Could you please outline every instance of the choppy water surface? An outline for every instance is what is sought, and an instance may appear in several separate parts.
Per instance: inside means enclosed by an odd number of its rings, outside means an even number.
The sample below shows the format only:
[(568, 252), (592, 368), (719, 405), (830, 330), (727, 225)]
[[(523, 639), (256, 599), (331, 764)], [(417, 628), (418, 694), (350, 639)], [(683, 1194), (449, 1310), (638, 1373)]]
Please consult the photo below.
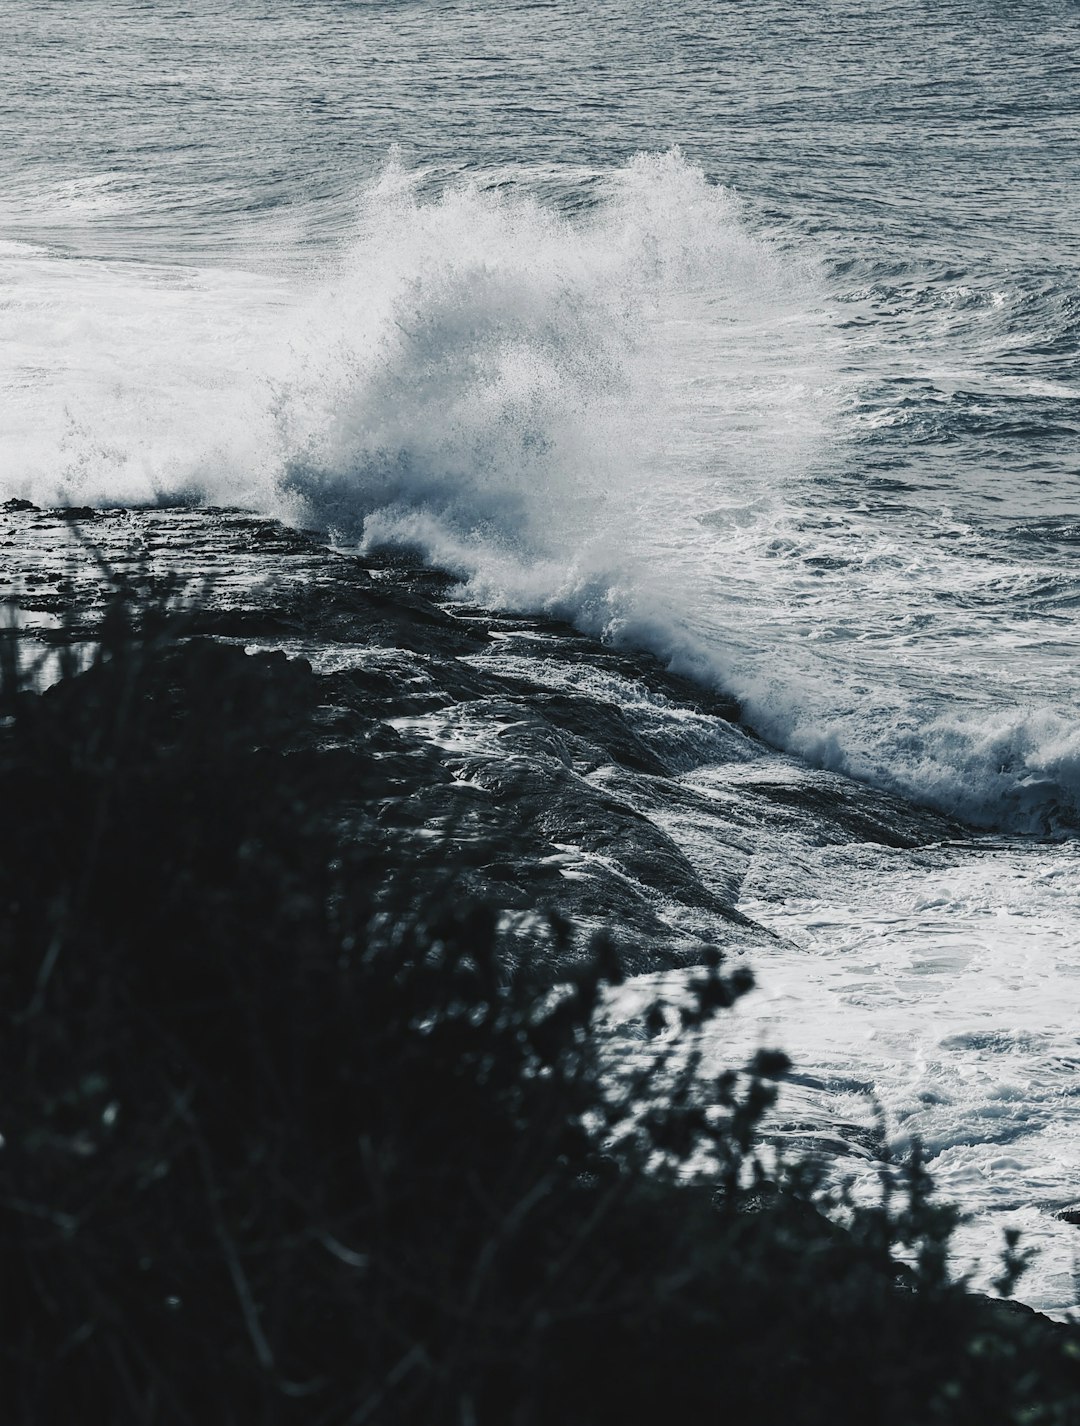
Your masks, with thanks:
[[(196, 500), (245, 505), (334, 528), (343, 539), (407, 539), (470, 577), (470, 598), (564, 611), (586, 628), (637, 641), (741, 697), (753, 726), (795, 756), (952, 811), (1010, 840), (926, 873), (881, 852), (814, 864), (802, 885), (748, 888), (748, 906), (801, 948), (760, 969), (778, 1038), (821, 1068), (855, 1054), (895, 1120), (926, 1132), (950, 1191), (973, 1208), (1040, 1214), (1080, 1192), (1073, 1180), (1075, 1041), (1069, 1027), (1078, 944), (1073, 846), (1025, 842), (1080, 826), (1079, 635), (1080, 13), (1070, 1), (796, 6), (330, 3), (8, 3), (0, 21), (0, 494), (79, 503)], [(1027, 1293), (1042, 1306), (1069, 1307), (1064, 1239), (1047, 1229), (1051, 1246)], [(982, 1121), (1002, 1101), (1024, 1141), (987, 1169)], [(934, 1118), (921, 1095), (951, 1093), (972, 1112)], [(1003, 1065), (1039, 1100), (1000, 1098)], [(1003, 972), (1022, 966), (1023, 997)]]

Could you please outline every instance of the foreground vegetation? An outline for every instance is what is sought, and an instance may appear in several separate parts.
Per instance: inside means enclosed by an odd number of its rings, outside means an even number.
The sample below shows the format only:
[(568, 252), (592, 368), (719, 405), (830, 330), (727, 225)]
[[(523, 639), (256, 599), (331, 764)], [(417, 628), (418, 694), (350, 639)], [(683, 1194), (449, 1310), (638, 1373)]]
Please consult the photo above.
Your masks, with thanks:
[(321, 687), (307, 666), (190, 637), (165, 611), (113, 604), (93, 666), (39, 696), (24, 687), (11, 637), (0, 645), (0, 1232), (4, 1419), (14, 1422), (478, 1426), (593, 1426), (659, 1422), (1069, 1422), (1080, 1419), (1080, 1342), (1072, 1331), (968, 1294), (944, 1272), (953, 1215), (936, 1204), (918, 1158), (886, 1175), (877, 1205), (846, 1208), (844, 1230), (812, 1164), (762, 1168), (757, 1137), (784, 1057), (763, 1055), (743, 1072), (703, 1084), (691, 1053), (695, 1036), (749, 987), (710, 953), (680, 1014), (690, 1058), (618, 1074), (602, 1069), (593, 1020), (606, 987), (620, 978), (616, 941), (600, 939), (585, 966), (560, 953), (569, 930), (554, 920), (536, 932), (547, 944), (509, 968), (492, 910), (457, 896), (453, 843), (433, 841), (404, 868), (390, 838), (375, 834), (389, 766), (374, 745), (328, 761), (310, 733)]

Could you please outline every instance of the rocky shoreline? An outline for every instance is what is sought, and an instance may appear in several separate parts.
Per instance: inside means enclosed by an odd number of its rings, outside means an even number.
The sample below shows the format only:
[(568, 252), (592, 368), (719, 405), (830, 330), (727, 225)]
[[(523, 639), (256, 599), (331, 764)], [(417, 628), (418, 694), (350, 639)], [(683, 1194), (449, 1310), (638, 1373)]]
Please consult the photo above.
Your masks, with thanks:
[[(465, 604), (452, 578), (398, 552), (336, 552), (317, 536), (233, 510), (43, 511), (15, 501), (0, 509), (0, 592), (8, 601), (5, 678), (13, 655), (41, 689), (18, 736), (24, 693), (15, 693), (5, 774), (13, 788), (33, 768), (41, 813), (9, 895), (8, 915), (74, 942), (55, 978), (67, 987), (67, 1011), (43, 1014), (56, 960), (13, 938), (27, 975), (13, 993), (11, 1062), (31, 1065), (25, 1122), (4, 1162), (12, 1181), (44, 1185), (7, 1198), (11, 1245), (65, 1274), (82, 1253), (103, 1282), (127, 1262), (117, 1300), (158, 1303), (161, 1359), (170, 1361), (185, 1247), (170, 1237), (160, 1274), (146, 1250), (133, 1271), (131, 1240), (158, 1233), (152, 1193), (193, 1219), (184, 1231), (202, 1243), (200, 1290), (236, 1325), (222, 1254), (236, 1284), (240, 1251), (270, 1294), (295, 1243), (253, 1233), (250, 1202), (266, 1200), (276, 1234), (279, 1184), (261, 1166), (294, 1140), (316, 1260), (349, 1269), (350, 1326), (332, 1352), (321, 1338), (303, 1348), (345, 1362), (366, 1330), (368, 1258), (320, 1228), (328, 1184), (303, 1136), (316, 1123), (336, 1161), (354, 1141), (342, 1128), (381, 1094), (390, 1102), (376, 1175), (392, 1183), (407, 1139), (427, 1174), (432, 1143), (454, 1114), (453, 1152), (484, 1138), (459, 1090), (461, 1019), (520, 1048), (578, 996), (583, 1017), (565, 1028), (565, 1090), (578, 1095), (581, 1057), (592, 1053), (597, 977), (709, 965), (691, 986), (710, 1014), (729, 1007), (749, 985), (737, 958), (767, 954), (776, 939), (739, 910), (743, 886), (798, 876), (798, 848), (868, 842), (912, 848), (964, 836), (963, 827), (843, 779), (800, 767), (753, 736), (730, 703), (667, 673), (655, 659), (593, 641), (554, 619), (497, 614)], [(946, 1369), (974, 1400), (991, 1390), (974, 1355), (989, 1350), (1008, 1377), (1014, 1357), (1031, 1366), (1016, 1390), (1026, 1402), (1073, 1387), (1074, 1331), (1018, 1304), (967, 1296), (947, 1283), (944, 1256), (951, 1210), (931, 1204), (919, 1164), (898, 1166), (908, 1209), (869, 1208), (849, 1236), (818, 1210), (814, 1159), (880, 1151), (843, 1124), (828, 1144), (814, 1125), (761, 1120), (772, 1095), (741, 1106), (721, 1074), (714, 1104), (747, 1116), (747, 1142), (720, 1128), (718, 1143), (749, 1150), (759, 1126), (811, 1174), (783, 1189), (762, 1177), (707, 1274), (698, 1260), (717, 1227), (708, 1189), (676, 1170), (659, 1198), (651, 1164), (659, 1146), (683, 1162), (685, 1124), (707, 1135), (706, 1111), (673, 1095), (637, 1168), (652, 1263), (641, 1290), (646, 1317), (667, 1293), (669, 1250), (709, 1285), (708, 1318), (665, 1318), (677, 1359), (686, 1331), (743, 1333), (732, 1360), (771, 1359), (819, 1330), (814, 1293), (867, 1338), (865, 1350), (829, 1328), (827, 1349), (845, 1364), (828, 1391), (859, 1396), (853, 1363), (872, 1380), (885, 1358), (916, 1378), (925, 1310), (945, 1332), (928, 1391)], [(382, 1024), (377, 1003), (335, 1001), (351, 975), (357, 930), (338, 940), (339, 903), (356, 895), (375, 953), (358, 955), (360, 981), (385, 954), (389, 973), (366, 987), (394, 1000), (398, 951), (441, 1008)], [(471, 1010), (430, 959), (448, 945), (422, 908), (426, 880), (470, 935), (469, 906), (494, 930)], [(528, 1192), (511, 1180), (499, 1243), (524, 1202), (543, 1202), (561, 1165), (571, 1200), (594, 1193), (605, 1215), (611, 1159), (592, 1155), (568, 1169), (561, 1146)], [(507, 1145), (492, 1152), (491, 1183), (534, 1131), (518, 1100), (548, 1083), (531, 1070), (508, 1087)], [(277, 1068), (300, 1043), (321, 1069), (300, 1112)], [(130, 593), (140, 632), (118, 665), (107, 654), (117, 591)], [(474, 1205), (475, 1164), (460, 1173), (440, 1150), (434, 1231), (447, 1193)], [(274, 1390), (274, 1363), (245, 1286), (240, 1300), (257, 1361), (256, 1391)], [(100, 787), (110, 791), (114, 755), (136, 824), (114, 806), (110, 831), (99, 837)], [(216, 844), (215, 781), (235, 778), (239, 819)], [(363, 1157), (343, 1178), (342, 1213), (354, 1214), (376, 1171)], [(160, 1103), (141, 1089), (149, 1064), (188, 1085)], [(117, 710), (128, 675), (144, 689), (145, 709), (126, 723)], [(693, 1371), (682, 1382), (690, 1399), (713, 1402), (713, 1373)], [(597, 971), (595, 931), (610, 933), (622, 967)], [(296, 1281), (321, 1312), (341, 1285), (313, 1286), (306, 1265)], [(433, 1082), (427, 1030), (442, 1023), (447, 1060)], [(142, 740), (117, 756), (94, 741), (128, 727)], [(485, 1107), (495, 1058), (485, 1050), (471, 1061)], [(370, 1254), (387, 1253), (389, 1282), (399, 1270), (383, 1225), (370, 1238)], [(48, 863), (70, 851), (76, 868), (56, 893)], [(623, 1045), (626, 1092), (634, 1102), (636, 1047)], [(551, 1232), (576, 1233), (570, 1208), (552, 1213)], [(632, 1214), (617, 1259), (644, 1241)], [(69, 838), (65, 797), (90, 820)], [(213, 1181), (211, 1151), (234, 1177), (228, 1192)], [(758, 1327), (741, 1310), (757, 1293), (768, 1304)], [(891, 1256), (893, 1244), (919, 1246), (910, 1269)], [(55, 740), (74, 727), (87, 736), (73, 751)], [(25, 1389), (42, 1396), (55, 1388), (48, 1372)], [(423, 1214), (404, 1216), (408, 1252)], [(536, 977), (500, 976), (543, 959)], [(368, 1057), (355, 1013), (380, 1049)], [(548, 1271), (549, 1247), (538, 1239), (539, 1278)], [(394, 909), (412, 943), (393, 942)], [(327, 1093), (343, 1116), (321, 1123)], [(658, 1061), (641, 1045), (644, 1084)], [(59, 1357), (69, 1352), (70, 1324), (59, 1329)], [(491, 1205), (479, 1197), (485, 1244)], [(556, 980), (570, 1000), (544, 998)], [(397, 1194), (421, 1181), (404, 1170)], [(215, 742), (216, 712), (231, 731)], [(729, 1302), (731, 1273), (746, 1278)]]
[[(0, 508), (0, 597), (9, 601), (24, 662), (36, 662), (46, 684), (94, 645), (109, 593), (125, 582), (135, 594), (165, 596), (183, 615), (183, 635), (303, 661), (317, 682), (317, 713), (303, 734), (303, 752), (331, 769), (353, 836), (391, 838), (407, 861), (436, 832), (456, 847), (463, 893), (500, 909), (507, 932), (527, 937), (538, 914), (554, 913), (574, 925), (578, 950), (595, 927), (615, 931), (629, 970), (652, 971), (698, 963), (703, 942), (751, 950), (774, 939), (737, 909), (745, 882), (775, 872), (783, 849), (866, 841), (911, 848), (965, 835), (957, 823), (841, 777), (800, 768), (741, 726), (735, 704), (666, 671), (652, 656), (604, 645), (553, 618), (495, 613), (463, 603), (454, 579), (397, 550), (358, 554), (333, 550), (320, 536), (238, 511), (203, 509), (41, 511), (18, 500)], [(360, 746), (376, 754), (386, 782), (377, 806), (348, 807), (348, 763)], [(684, 776), (704, 762), (722, 771), (706, 792)], [(670, 832), (690, 826), (705, 850), (695, 857)], [(491, 845), (506, 847), (506, 858), (491, 860)]]

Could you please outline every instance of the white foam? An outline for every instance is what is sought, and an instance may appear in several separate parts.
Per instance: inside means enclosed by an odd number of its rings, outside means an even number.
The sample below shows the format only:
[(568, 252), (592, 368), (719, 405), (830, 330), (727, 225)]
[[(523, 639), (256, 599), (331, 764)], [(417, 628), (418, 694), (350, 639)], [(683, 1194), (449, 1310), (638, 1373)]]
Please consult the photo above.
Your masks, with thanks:
[(1059, 1315), (1077, 1308), (1076, 1229), (1054, 1217), (1056, 1210), (1075, 1201), (1080, 1157), (1080, 1124), (1069, 1089), (1077, 1064), (1076, 1024), (1080, 1009), (1080, 881), (1076, 843), (974, 845), (917, 852), (859, 848), (780, 848), (788, 880), (801, 867), (803, 885), (774, 896), (767, 866), (756, 873), (762, 896), (740, 902), (743, 910), (784, 937), (774, 950), (755, 949), (753, 961), (760, 989), (737, 1007), (721, 1052), (730, 1057), (737, 1037), (783, 1045), (801, 1071), (826, 1087), (816, 1110), (824, 1124), (860, 1116), (847, 1084), (868, 1083), (898, 1147), (917, 1134), (928, 1149), (928, 1163), (942, 1197), (974, 1216), (957, 1238), (955, 1264), (985, 1290), (998, 1271), (1003, 1227), (1018, 1226), (1038, 1257), (1017, 1294), (1036, 1308)]
[(145, 504), (188, 499), (265, 507), (277, 504), (262, 348), (279, 333), (281, 307), (291, 299), (274, 279), (238, 271), (70, 258), (14, 243), (0, 255), (0, 279), (6, 290), (0, 313), (0, 382), (5, 418), (0, 494), (47, 504)]
[[(677, 152), (640, 156), (594, 185), (595, 205), (570, 217), (514, 191), (464, 182), (432, 194), (427, 177), (392, 163), (359, 193), (351, 233), (304, 279), (292, 250), (256, 271), (93, 261), (10, 244), (0, 255), (8, 295), (0, 313), (6, 430), (0, 492), (45, 502), (134, 503), (186, 499), (241, 505), (336, 530), (340, 539), (410, 543), (467, 577), (469, 599), (558, 612), (588, 631), (652, 649), (677, 669), (738, 695), (759, 732), (812, 762), (933, 803), (983, 824), (1039, 831), (1080, 821), (1080, 739), (1068, 671), (1080, 649), (1074, 625), (1030, 618), (1032, 601), (1067, 570), (991, 559), (979, 533), (947, 511), (908, 509), (895, 530), (864, 509), (850, 455), (852, 388), (822, 283), (806, 254), (757, 237), (739, 201)], [(108, 183), (86, 189), (94, 203), (116, 196)]]

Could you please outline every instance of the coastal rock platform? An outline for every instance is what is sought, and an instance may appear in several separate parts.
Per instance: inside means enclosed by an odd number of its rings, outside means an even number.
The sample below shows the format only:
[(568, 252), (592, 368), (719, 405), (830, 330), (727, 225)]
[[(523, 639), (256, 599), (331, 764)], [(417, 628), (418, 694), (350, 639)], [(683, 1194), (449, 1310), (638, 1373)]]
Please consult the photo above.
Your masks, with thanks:
[[(749, 953), (776, 940), (738, 909), (743, 886), (769, 879), (779, 896), (800, 877), (800, 849), (862, 842), (912, 848), (964, 835), (962, 826), (832, 773), (811, 770), (766, 745), (741, 723), (735, 703), (670, 673), (652, 656), (600, 643), (553, 617), (492, 612), (468, 603), (464, 586), (402, 550), (355, 552), (332, 548), (323, 537), (240, 511), (184, 508), (46, 511), (14, 500), (0, 509), (0, 589), (23, 661), (41, 687), (79, 669), (95, 645), (110, 595), (125, 587), (137, 598), (158, 598), (180, 613), (182, 636), (294, 661), (317, 684), (316, 711), (296, 751), (325, 765), (347, 836), (392, 839), (405, 865), (436, 838), (454, 845), (462, 891), (500, 909), (510, 944), (524, 947), (541, 917), (553, 914), (571, 923), (579, 950), (597, 927), (613, 932), (628, 970), (655, 971), (698, 963), (704, 943)], [(359, 751), (376, 757), (382, 775), (378, 799), (350, 797), (350, 765)]]

